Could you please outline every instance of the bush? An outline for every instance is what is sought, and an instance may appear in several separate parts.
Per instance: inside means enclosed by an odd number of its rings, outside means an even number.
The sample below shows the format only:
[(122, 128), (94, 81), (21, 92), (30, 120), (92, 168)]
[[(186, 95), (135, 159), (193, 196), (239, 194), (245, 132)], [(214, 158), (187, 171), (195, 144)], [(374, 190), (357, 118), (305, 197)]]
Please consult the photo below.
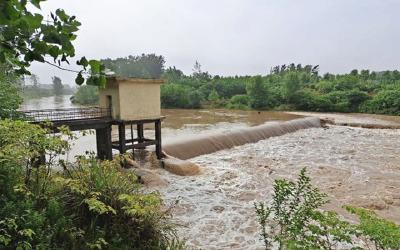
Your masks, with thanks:
[[(277, 243), (280, 249), (316, 249), (325, 248), (343, 242), (349, 241), (351, 230), (346, 223), (340, 223), (335, 213), (326, 213), (315, 210), (327, 202), (326, 195), (322, 193), (317, 189), (312, 186), (304, 168), (301, 171), (297, 182), (288, 181), (283, 179), (275, 181), (274, 188), (273, 203), (269, 206), (263, 203), (255, 204), (255, 208), (262, 231), (261, 235), (267, 249), (272, 247), (273, 243)], [(337, 233), (337, 237), (331, 238), (325, 236), (337, 229), (339, 225), (343, 230)]]
[(363, 106), (363, 111), (367, 112), (383, 114), (389, 114), (400, 115), (400, 90), (399, 90), (393, 89), (395, 90), (383, 90), (379, 92), (369, 101)]
[(84, 238), (80, 239), (79, 245), (90, 245), (98, 242), (109, 247), (120, 249), (135, 249), (140, 247), (142, 249), (167, 248), (170, 237), (175, 238), (173, 227), (168, 221), (168, 212), (162, 210), (162, 201), (158, 193), (142, 193), (135, 175), (122, 170), (118, 160), (99, 162), (93, 158), (80, 157), (77, 166), (54, 178), (57, 189), (57, 196), (62, 197), (66, 209), (64, 213), (75, 221), (74, 225), (84, 232)]
[(187, 106), (189, 102), (188, 93), (187, 89), (183, 86), (179, 84), (166, 84), (161, 86), (161, 101), (162, 107), (167, 108), (183, 108)]
[(245, 95), (235, 95), (229, 100), (228, 104), (228, 108), (233, 109), (247, 109), (249, 108), (249, 104), (250, 100), (249, 96)]
[(377, 249), (400, 249), (400, 226), (379, 217), (371, 211), (365, 209), (355, 208), (347, 206), (346, 209), (352, 213), (358, 215), (360, 219), (360, 225), (354, 225), (340, 219), (335, 212), (319, 210), (321, 206), (327, 203), (326, 195), (311, 185), (311, 180), (306, 174), (306, 169), (303, 168), (296, 182), (289, 181), (284, 179), (275, 180), (273, 198), (272, 202), (268, 204), (262, 202), (254, 204), (259, 224), (261, 225), (261, 237), (267, 250), (276, 245), (281, 249), (341, 249), (345, 246), (350, 249), (362, 249), (359, 244), (364, 244), (364, 246), (370, 246), (374, 245)]
[(328, 111), (332, 110), (333, 105), (329, 98), (325, 96), (321, 96), (314, 92), (310, 90), (298, 90), (294, 96), (293, 94), (294, 104), (296, 108), (296, 109), (308, 111)]
[(378, 217), (374, 212), (366, 209), (360, 208), (355, 208), (350, 206), (346, 206), (347, 211), (358, 216), (360, 220), (360, 224), (356, 228), (361, 234), (366, 236), (368, 240), (372, 242), (376, 249), (400, 249), (400, 226), (394, 223)]
[(187, 103), (186, 108), (196, 109), (201, 108), (201, 103), (203, 100), (201, 93), (197, 90), (192, 90), (194, 91), (190, 91), (188, 95), (188, 105)]

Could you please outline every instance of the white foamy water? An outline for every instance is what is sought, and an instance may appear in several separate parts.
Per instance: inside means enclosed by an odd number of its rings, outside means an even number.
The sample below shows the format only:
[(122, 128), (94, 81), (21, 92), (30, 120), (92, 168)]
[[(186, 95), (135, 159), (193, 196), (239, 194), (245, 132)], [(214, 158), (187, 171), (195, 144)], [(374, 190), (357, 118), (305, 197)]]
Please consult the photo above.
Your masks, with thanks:
[(293, 133), (267, 139), (254, 144), (249, 144), (191, 159), (202, 167), (204, 173), (200, 176), (186, 177), (177, 176), (159, 170), (170, 183), (168, 187), (160, 190), (164, 198), (168, 201), (180, 200), (173, 214), (176, 221), (184, 225), (179, 230), (181, 236), (187, 239), (189, 245), (204, 249), (262, 249), (263, 245), (259, 238), (259, 231), (253, 206), (255, 201), (270, 201), (273, 182), (275, 178), (295, 178), (302, 167), (307, 167), (315, 185), (328, 194), (331, 201), (326, 208), (347, 215), (340, 206), (348, 204), (374, 209), (381, 215), (389, 219), (400, 222), (400, 130), (376, 130), (333, 126), (328, 129), (316, 128), (301, 130)]

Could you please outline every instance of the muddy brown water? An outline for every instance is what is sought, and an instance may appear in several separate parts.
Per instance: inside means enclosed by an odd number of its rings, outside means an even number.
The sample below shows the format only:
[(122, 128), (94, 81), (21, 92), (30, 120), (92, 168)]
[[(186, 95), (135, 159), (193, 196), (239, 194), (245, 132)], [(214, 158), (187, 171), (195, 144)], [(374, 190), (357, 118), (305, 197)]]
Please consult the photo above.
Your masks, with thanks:
[[(181, 237), (186, 238), (189, 246), (204, 249), (263, 249), (259, 236), (259, 231), (253, 207), (254, 201), (271, 201), (273, 181), (278, 178), (295, 179), (301, 168), (306, 167), (315, 185), (328, 194), (330, 202), (325, 208), (335, 210), (347, 219), (354, 220), (341, 207), (347, 204), (373, 209), (380, 215), (400, 224), (400, 129), (370, 129), (341, 126), (330, 126), (326, 128), (310, 128), (223, 150), (189, 159), (201, 167), (203, 173), (198, 176), (183, 177), (171, 174), (162, 169), (156, 171), (169, 183), (166, 187), (158, 189), (167, 204), (179, 201), (173, 210), (174, 220), (181, 225), (178, 232)], [(163, 140), (172, 142), (210, 133), (228, 133), (232, 131), (262, 124), (269, 121), (284, 121), (305, 116), (326, 116), (353, 122), (383, 122), (398, 123), (400, 117), (352, 114), (293, 113), (240, 111), (222, 110), (164, 110), (163, 114), (167, 116), (163, 129)], [(79, 138), (69, 156), (81, 153), (85, 150), (95, 150), (94, 135)], [(59, 107), (68, 107), (68, 104), (59, 104)], [(152, 129), (145, 132), (151, 137)]]

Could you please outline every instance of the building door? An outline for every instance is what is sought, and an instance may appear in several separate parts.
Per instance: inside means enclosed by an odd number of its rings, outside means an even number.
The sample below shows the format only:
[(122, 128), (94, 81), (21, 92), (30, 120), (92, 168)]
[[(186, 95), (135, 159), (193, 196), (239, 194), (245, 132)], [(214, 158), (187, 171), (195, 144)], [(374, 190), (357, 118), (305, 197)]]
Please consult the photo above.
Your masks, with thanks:
[(113, 117), (113, 110), (112, 101), (112, 97), (111, 95), (107, 95), (106, 98), (106, 105), (108, 109), (111, 116)]

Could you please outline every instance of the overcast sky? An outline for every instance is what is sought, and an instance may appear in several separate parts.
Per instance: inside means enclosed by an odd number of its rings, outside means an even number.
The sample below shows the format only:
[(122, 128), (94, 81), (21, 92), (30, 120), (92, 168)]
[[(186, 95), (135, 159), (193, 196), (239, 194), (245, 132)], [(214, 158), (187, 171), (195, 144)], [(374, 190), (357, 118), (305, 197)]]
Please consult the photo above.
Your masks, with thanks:
[[(75, 44), (77, 56), (97, 59), (122, 57), (144, 53), (154, 53), (165, 56), (168, 66), (175, 66), (189, 75), (196, 59), (210, 74), (229, 75), (243, 75), (266, 74), (273, 65), (292, 63), (319, 64), (322, 72), (344, 73), (354, 68), (367, 68), (373, 70), (400, 69), (400, 0), (49, 0), (43, 3), (43, 11), (46, 13), (57, 8), (63, 8), (68, 14), (75, 15), (82, 24)], [(59, 71), (48, 66), (35, 64), (32, 68), (33, 72), (39, 75), (42, 83), (48, 83), (53, 75), (61, 76), (64, 83), (73, 83), (74, 74)]]

